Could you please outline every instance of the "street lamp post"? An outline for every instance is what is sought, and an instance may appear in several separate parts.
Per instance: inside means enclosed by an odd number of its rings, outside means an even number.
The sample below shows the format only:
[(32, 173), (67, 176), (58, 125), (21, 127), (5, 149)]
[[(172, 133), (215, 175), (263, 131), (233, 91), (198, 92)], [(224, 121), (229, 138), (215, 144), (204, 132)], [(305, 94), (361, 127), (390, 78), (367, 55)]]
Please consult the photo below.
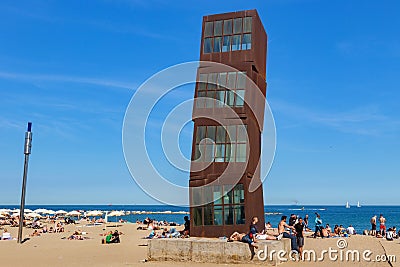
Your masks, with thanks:
[(27, 130), (25, 134), (25, 139), (24, 152), (25, 156), (24, 167), (23, 177), (22, 190), (20, 208), (19, 226), (18, 237), (18, 243), (22, 243), (22, 237), (23, 225), (24, 213), (25, 199), (26, 189), (27, 177), (28, 167), (29, 155), (31, 154), (32, 136), (31, 127), (32, 129), (32, 123), (28, 121), (28, 126)]

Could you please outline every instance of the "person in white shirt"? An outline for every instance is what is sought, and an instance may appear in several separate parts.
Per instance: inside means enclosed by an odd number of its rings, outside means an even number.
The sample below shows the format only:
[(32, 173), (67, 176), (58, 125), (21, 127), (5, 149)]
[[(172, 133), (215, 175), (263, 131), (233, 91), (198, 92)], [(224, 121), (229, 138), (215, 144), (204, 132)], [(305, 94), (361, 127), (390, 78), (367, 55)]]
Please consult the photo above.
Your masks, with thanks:
[(386, 240), (389, 241), (393, 241), (393, 232), (392, 228), (389, 228), (387, 232), (386, 233)]
[(353, 226), (351, 225), (346, 229), (348, 234), (350, 235), (354, 235), (355, 234), (355, 230)]

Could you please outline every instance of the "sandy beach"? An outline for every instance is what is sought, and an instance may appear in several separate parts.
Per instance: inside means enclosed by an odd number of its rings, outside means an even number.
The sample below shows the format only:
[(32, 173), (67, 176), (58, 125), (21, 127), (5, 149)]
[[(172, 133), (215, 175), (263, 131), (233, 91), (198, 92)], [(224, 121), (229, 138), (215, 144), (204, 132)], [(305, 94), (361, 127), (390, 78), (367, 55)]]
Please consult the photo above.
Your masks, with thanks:
[[(67, 225), (64, 233), (47, 233), (36, 237), (32, 237), (23, 244), (17, 244), (16, 240), (6, 241), (0, 241), (1, 260), (2, 266), (117, 266), (227, 266), (227, 264), (215, 264), (172, 262), (144, 262), (147, 254), (147, 240), (141, 238), (151, 233), (147, 230), (137, 230), (137, 225), (133, 223), (118, 224), (117, 229), (114, 222), (109, 224), (90, 227), (86, 227), (82, 224), (72, 225)], [(369, 249), (373, 252), (371, 259), (378, 255), (396, 255), (400, 262), (400, 239), (392, 242), (367, 236), (352, 236), (346, 239), (348, 243), (348, 249), (357, 249), (361, 251)], [(362, 262), (334, 262), (327, 259), (322, 262), (292, 262), (282, 263), (281, 266), (400, 266), (398, 262)], [(333, 238), (327, 239), (320, 239), (306, 238), (304, 249), (314, 249), (318, 255), (323, 249), (336, 248), (337, 239)], [(102, 234), (115, 228), (124, 233), (121, 237), (121, 244), (101, 244)], [(72, 234), (76, 230), (87, 232), (85, 240), (73, 240), (61, 239)], [(16, 238), (18, 228), (7, 227), (12, 236)], [(29, 229), (24, 229), (24, 238), (35, 230)], [(249, 266), (253, 265), (249, 260), (249, 264), (238, 264), (234, 266)]]

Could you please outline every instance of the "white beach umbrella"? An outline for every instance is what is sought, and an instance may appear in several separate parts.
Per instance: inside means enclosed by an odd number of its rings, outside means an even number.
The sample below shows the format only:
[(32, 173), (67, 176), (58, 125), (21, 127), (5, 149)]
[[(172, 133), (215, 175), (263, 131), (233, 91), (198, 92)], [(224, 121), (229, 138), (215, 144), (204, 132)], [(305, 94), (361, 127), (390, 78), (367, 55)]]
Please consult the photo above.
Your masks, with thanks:
[(27, 213), (25, 216), (32, 218), (41, 217), (41, 215), (37, 213), (31, 212), (32, 213)]
[(58, 210), (54, 213), (57, 215), (60, 215), (67, 214), (67, 212), (63, 210)]
[(125, 215), (124, 212), (120, 211), (113, 211), (109, 213), (108, 216), (116, 216), (117, 217)]
[(24, 209), (24, 213), (31, 213), (34, 212), (30, 209)]
[(71, 216), (79, 216), (82, 214), (78, 211), (72, 211), (67, 213), (66, 214), (66, 215)]
[(95, 216), (93, 217), (98, 216), (102, 216), (103, 212), (102, 211), (98, 211), (95, 210), (91, 211), (90, 211), (86, 213), (86, 216), (90, 217)]
[(49, 215), (57, 213), (55, 211), (51, 210), (46, 210), (46, 211), (42, 213), (46, 214), (50, 214)]
[(125, 213), (121, 211), (113, 211), (109, 213), (108, 216), (115, 216), (116, 218), (116, 222), (117, 224), (118, 217), (121, 216), (125, 215)]
[(20, 209), (15, 209), (10, 212), (14, 213), (19, 213), (20, 211)]
[(9, 213), (13, 211), (10, 209), (6, 209), (2, 208), (4, 209), (0, 209), (1, 212), (8, 212)]
[(34, 212), (37, 213), (44, 213), (48, 210), (47, 209), (41, 208), (37, 209), (35, 209)]
[(7, 215), (11, 212), (10, 211), (6, 209), (0, 209), (0, 214)]

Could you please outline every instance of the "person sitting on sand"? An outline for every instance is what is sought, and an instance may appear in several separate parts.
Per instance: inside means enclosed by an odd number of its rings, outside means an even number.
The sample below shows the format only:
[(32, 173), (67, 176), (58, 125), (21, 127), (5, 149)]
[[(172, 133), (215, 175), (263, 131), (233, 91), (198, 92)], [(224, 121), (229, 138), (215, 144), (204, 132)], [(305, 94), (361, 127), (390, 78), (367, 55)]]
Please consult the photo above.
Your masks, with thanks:
[(250, 238), (248, 234), (235, 232), (229, 237), (228, 242), (237, 241), (241, 242), (246, 243), (253, 247), (258, 248), (258, 247), (255, 242), (255, 241)]
[(386, 239), (387, 241), (391, 241), (395, 240), (393, 238), (393, 229), (391, 228), (389, 228), (386, 233)]
[(57, 223), (56, 227), (55, 232), (59, 233), (64, 232), (64, 228), (62, 223), (60, 222), (58, 223)]
[(268, 229), (272, 229), (272, 226), (270, 222), (267, 222), (265, 225), (265, 229), (268, 230)]
[(10, 240), (12, 239), (11, 234), (8, 232), (7, 228), (4, 228), (3, 234), (2, 235), (1, 240)]
[(397, 233), (397, 230), (395, 226), (392, 227), (393, 237), (394, 239), (398, 239), (399, 237)]
[(325, 238), (329, 238), (330, 237), (329, 233), (326, 228), (325, 228), (322, 226), (321, 225), (322, 229), (321, 227), (322, 232), (322, 236), (321, 237)]
[(347, 233), (345, 227), (344, 229), (343, 225), (340, 225), (339, 228), (339, 236), (342, 236), (347, 237)]
[[(120, 234), (118, 230), (113, 231), (115, 232), (110, 231), (109, 235), (107, 235), (106, 239), (106, 243), (120, 243)], [(111, 238), (110, 236), (111, 233)]]
[(188, 216), (184, 216), (184, 228), (180, 233), (182, 236), (182, 238), (189, 237), (190, 233), (190, 221)]
[(350, 235), (354, 235), (355, 234), (355, 230), (353, 226), (352, 225), (348, 225), (350, 226), (346, 229), (346, 232)]
[(339, 225), (335, 225), (334, 230), (335, 237), (336, 236), (340, 236), (340, 230)]
[(105, 241), (104, 239), (103, 239), (107, 245), (108, 244), (110, 243), (113, 236), (112, 233), (113, 235), (112, 231), (109, 231), (106, 235)]

